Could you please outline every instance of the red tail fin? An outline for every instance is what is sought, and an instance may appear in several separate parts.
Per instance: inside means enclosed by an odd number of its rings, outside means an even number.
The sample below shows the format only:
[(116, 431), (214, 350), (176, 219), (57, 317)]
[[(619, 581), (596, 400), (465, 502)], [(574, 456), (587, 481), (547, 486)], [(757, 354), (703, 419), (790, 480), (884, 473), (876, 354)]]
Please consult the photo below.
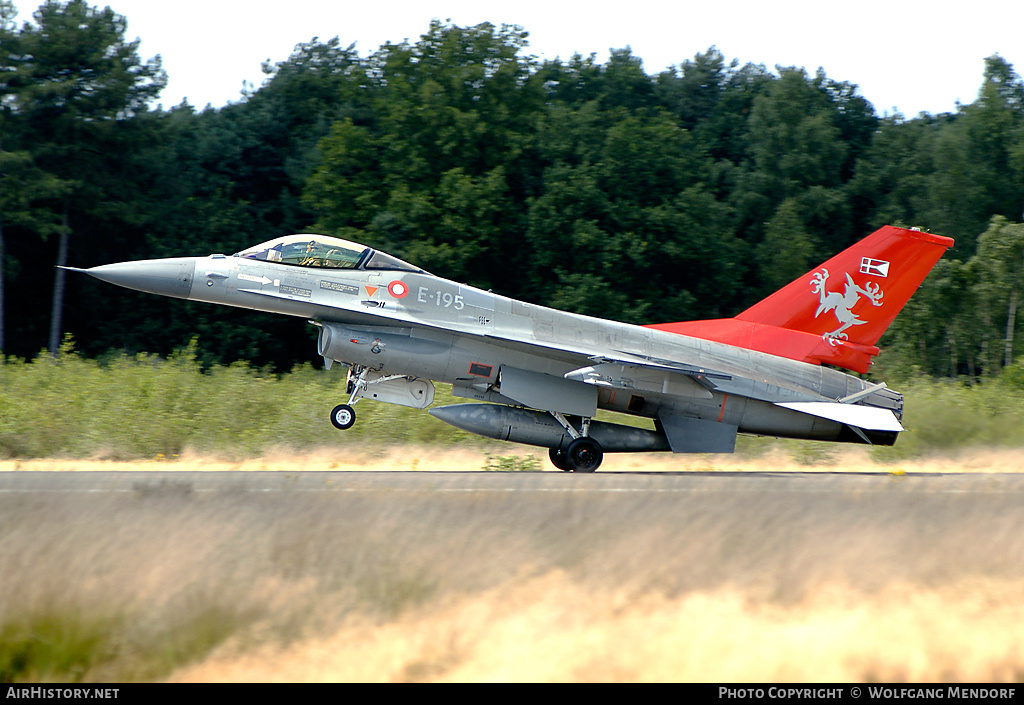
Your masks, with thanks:
[(650, 325), (651, 328), (729, 344), (816, 364), (827, 363), (859, 372), (867, 372), (871, 357), (879, 353), (875, 344), (945, 251), (955, 243), (952, 239), (915, 230), (886, 226), (877, 231), (733, 318)]

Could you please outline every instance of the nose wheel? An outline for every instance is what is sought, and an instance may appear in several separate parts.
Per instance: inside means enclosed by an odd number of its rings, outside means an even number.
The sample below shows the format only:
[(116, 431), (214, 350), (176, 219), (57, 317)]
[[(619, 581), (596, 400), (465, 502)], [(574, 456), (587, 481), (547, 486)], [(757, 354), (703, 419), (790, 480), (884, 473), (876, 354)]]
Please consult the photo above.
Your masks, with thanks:
[(368, 370), (364, 367), (350, 367), (346, 384), (346, 390), (350, 395), (349, 403), (339, 404), (331, 411), (330, 418), (332, 425), (339, 430), (346, 430), (352, 427), (356, 420), (356, 415), (352, 406), (358, 401), (357, 393), (366, 386), (365, 380)]
[(354, 410), (349, 404), (340, 404), (333, 409), (330, 416), (331, 422), (336, 429), (345, 430), (352, 427), (355, 423), (356, 417)]

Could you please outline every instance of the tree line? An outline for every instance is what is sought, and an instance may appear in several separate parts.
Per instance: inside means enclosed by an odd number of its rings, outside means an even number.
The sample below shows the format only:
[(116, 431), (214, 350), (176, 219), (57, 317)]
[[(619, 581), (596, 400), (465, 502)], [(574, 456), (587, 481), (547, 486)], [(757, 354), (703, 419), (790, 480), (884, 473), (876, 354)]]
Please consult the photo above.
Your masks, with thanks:
[(197, 335), (202, 360), (222, 363), (240, 359), (282, 370), (313, 357), (313, 335), (300, 321), (127, 292), (53, 268), (61, 262), (83, 267), (128, 259), (232, 252), (281, 234), (312, 231), (364, 242), (445, 276), (528, 301), (637, 324), (730, 316), (884, 224), (917, 226), (957, 240), (883, 341), (880, 365), (891, 370), (976, 379), (994, 375), (1014, 360), (1024, 252), (1024, 82), (999, 55), (986, 58), (978, 98), (948, 114), (879, 115), (853, 84), (800, 68), (743, 64), (712, 48), (657, 74), (646, 74), (641, 58), (622, 48), (601, 64), (594, 55), (544, 61), (529, 56), (528, 33), (518, 26), (431, 24), (418, 40), (384, 45), (364, 57), (334, 38), (299, 44), (286, 60), (264, 66), (265, 82), (224, 108), (152, 107), (167, 80), (158, 57), (143, 59), (125, 35), (125, 18), (80, 0), (47, 1), (19, 25), (12, 0), (0, 3), (0, 351), (23, 357), (55, 349), (66, 332), (92, 357), (111, 350), (168, 353)]

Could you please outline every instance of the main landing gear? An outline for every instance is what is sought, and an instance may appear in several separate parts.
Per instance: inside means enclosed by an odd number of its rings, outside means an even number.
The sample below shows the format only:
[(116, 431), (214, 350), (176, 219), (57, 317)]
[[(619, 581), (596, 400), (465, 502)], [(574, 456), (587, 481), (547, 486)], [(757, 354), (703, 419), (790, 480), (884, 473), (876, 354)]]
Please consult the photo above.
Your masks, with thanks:
[(553, 448), (549, 450), (549, 457), (553, 465), (557, 468), (564, 471), (585, 472), (594, 472), (600, 465), (603, 459), (603, 451), (598, 443), (594, 439), (580, 437), (571, 442), (567, 449)]
[(553, 465), (560, 470), (578, 472), (594, 472), (601, 465), (603, 458), (603, 450), (598, 442), (588, 436), (590, 423), (590, 419), (585, 417), (582, 421), (582, 433), (578, 432), (574, 428), (562, 414), (555, 412), (549, 412), (569, 434), (573, 439), (565, 449), (557, 448), (549, 448), (549, 457)]

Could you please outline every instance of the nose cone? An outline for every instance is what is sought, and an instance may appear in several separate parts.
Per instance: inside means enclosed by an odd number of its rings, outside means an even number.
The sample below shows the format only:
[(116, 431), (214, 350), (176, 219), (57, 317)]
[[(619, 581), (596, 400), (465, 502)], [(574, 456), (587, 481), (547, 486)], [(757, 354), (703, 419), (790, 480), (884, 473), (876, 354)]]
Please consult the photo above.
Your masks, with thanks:
[(197, 257), (180, 257), (116, 263), (80, 270), (101, 280), (128, 288), (150, 293), (179, 298), (188, 298), (191, 290)]

